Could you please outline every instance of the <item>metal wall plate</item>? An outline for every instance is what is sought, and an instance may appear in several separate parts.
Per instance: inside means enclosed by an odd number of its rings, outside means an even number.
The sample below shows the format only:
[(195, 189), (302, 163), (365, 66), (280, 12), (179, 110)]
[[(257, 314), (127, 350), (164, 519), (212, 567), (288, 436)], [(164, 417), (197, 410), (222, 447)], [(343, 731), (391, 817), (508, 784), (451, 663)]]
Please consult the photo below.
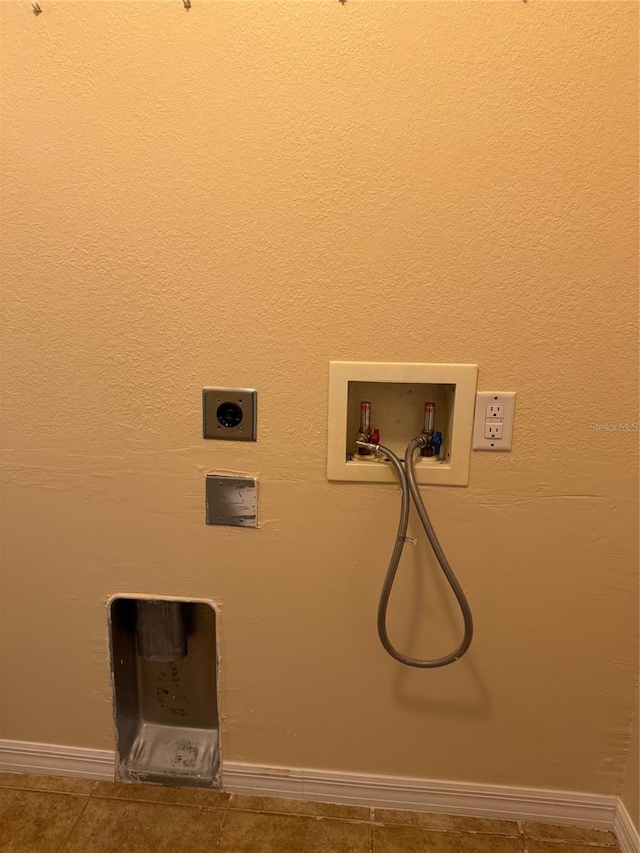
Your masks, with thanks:
[(216, 474), (206, 474), (206, 524), (247, 527), (257, 527), (257, 512), (258, 508), (257, 495), (257, 484), (255, 478), (227, 476)]
[(237, 389), (212, 387), (203, 389), (202, 405), (203, 409), (203, 438), (210, 439), (244, 441), (257, 441), (257, 392), (252, 389)]

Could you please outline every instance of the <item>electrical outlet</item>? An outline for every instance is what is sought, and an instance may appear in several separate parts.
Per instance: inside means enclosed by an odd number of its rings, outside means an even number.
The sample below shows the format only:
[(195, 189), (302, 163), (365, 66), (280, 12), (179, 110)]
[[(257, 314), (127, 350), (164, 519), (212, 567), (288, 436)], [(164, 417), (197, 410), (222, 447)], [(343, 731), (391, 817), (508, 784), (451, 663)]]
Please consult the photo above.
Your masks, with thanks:
[(486, 408), (486, 419), (502, 419), (504, 416), (504, 405), (497, 405), (488, 405)]
[(516, 392), (478, 392), (476, 396), (476, 404), (473, 431), (473, 450), (508, 451), (512, 449), (514, 417)]
[(252, 389), (237, 389), (217, 387), (203, 388), (202, 402), (203, 420), (203, 438), (210, 439), (244, 441), (257, 441), (257, 392)]
[(497, 421), (492, 421), (490, 420), (485, 422), (485, 430), (484, 435), (485, 439), (502, 439), (503, 435), (503, 423), (501, 420)]

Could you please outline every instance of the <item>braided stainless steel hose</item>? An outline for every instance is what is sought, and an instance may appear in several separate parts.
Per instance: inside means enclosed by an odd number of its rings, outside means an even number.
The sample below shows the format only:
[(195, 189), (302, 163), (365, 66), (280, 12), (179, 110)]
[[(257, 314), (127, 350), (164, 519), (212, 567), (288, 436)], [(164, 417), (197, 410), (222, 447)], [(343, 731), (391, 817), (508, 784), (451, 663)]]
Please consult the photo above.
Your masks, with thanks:
[[(379, 600), (377, 623), (379, 637), (384, 648), (393, 658), (405, 665), (418, 668), (435, 668), (449, 665), (462, 657), (470, 646), (473, 635), (473, 623), (471, 610), (466, 597), (442, 549), (417, 486), (413, 458), (415, 451), (423, 446), (424, 436), (419, 436), (410, 442), (406, 450), (404, 464), (393, 451), (381, 445), (367, 445), (371, 450), (384, 456), (393, 468), (398, 478), (401, 491), (401, 504), (397, 535)], [(413, 658), (398, 651), (390, 641), (386, 627), (388, 606), (395, 578), (406, 541), (410, 502), (409, 495), (413, 499), (419, 518), (440, 566), (458, 602), (464, 621), (464, 634), (461, 642), (457, 649), (449, 654), (435, 659), (425, 659)]]

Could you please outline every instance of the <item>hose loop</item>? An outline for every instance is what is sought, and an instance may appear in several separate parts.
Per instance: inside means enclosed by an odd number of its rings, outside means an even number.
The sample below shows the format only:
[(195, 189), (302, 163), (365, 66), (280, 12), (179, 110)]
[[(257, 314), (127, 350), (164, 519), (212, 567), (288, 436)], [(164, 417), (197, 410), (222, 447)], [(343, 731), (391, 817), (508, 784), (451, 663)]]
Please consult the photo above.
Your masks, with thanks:
[[(446, 557), (438, 539), (417, 486), (413, 458), (415, 452), (421, 445), (419, 438), (411, 441), (406, 450), (404, 463), (390, 449), (380, 445), (379, 452), (385, 455), (397, 475), (401, 491), (401, 504), (397, 535), (379, 601), (377, 623), (379, 637), (384, 648), (393, 658), (405, 665), (418, 668), (436, 668), (448, 665), (461, 658), (469, 648), (473, 635), (473, 621), (470, 606), (457, 578)], [(422, 659), (410, 657), (396, 650), (389, 638), (386, 625), (389, 600), (406, 540), (410, 504), (409, 497), (412, 498), (422, 525), (440, 566), (458, 602), (464, 620), (464, 632), (462, 640), (457, 649), (449, 654), (435, 659)]]

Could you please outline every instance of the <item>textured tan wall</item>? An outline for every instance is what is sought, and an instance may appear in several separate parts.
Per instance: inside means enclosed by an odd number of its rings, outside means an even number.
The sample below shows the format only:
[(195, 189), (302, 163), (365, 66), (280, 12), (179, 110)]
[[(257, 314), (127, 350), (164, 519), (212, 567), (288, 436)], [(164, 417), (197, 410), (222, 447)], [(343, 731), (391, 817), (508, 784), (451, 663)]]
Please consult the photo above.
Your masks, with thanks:
[(622, 799), (636, 827), (640, 831), (640, 763), (639, 758), (640, 748), (639, 725), (638, 691), (636, 686), (635, 703), (633, 713), (631, 734), (625, 771), (622, 795)]
[[(3, 738), (103, 747), (112, 745), (104, 602), (117, 591), (210, 597), (222, 602), (224, 748), (228, 760), (617, 793), (621, 791), (637, 653), (637, 433), (590, 431), (589, 422), (636, 422), (636, 246), (637, 6), (631, 3), (195, 3), (188, 15), (179, 3), (45, 3), (37, 19), (25, 3), (3, 3), (4, 498)], [(409, 671), (384, 656), (375, 633), (376, 602), (396, 526), (397, 492), (393, 487), (327, 483), (325, 473), (327, 362), (335, 359), (479, 363), (481, 388), (519, 391), (514, 453), (473, 456), (470, 488), (425, 488), (439, 534), (468, 592), (478, 631), (469, 657), (442, 672)], [(412, 653), (443, 653), (460, 628), (430, 559), (414, 551), (407, 556), (393, 605), (392, 633)], [(259, 442), (245, 445), (200, 440), (200, 390), (206, 384), (255, 386), (260, 394)], [(210, 470), (251, 472), (260, 475), (262, 527), (256, 531), (207, 528), (203, 522), (203, 475)]]

